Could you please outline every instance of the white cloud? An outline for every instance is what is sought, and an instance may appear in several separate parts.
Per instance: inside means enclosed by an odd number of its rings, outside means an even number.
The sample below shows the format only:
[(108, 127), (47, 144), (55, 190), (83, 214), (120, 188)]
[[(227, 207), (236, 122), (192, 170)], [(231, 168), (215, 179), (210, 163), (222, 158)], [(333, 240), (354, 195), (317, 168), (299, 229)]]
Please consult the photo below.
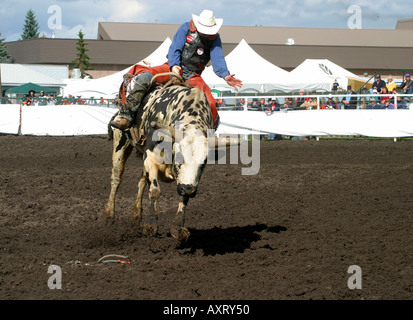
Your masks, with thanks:
[(127, 22), (133, 22), (138, 20), (143, 17), (146, 9), (146, 7), (143, 3), (133, 0), (110, 0), (107, 6), (109, 13), (108, 17), (108, 21)]
[(294, 0), (226, 0), (220, 1), (200, 0), (196, 1), (190, 0), (75, 0), (2, 0), (2, 5), (0, 9), (0, 32), (7, 41), (17, 40), (23, 29), (25, 14), (29, 9), (33, 9), (39, 22), (40, 32), (50, 37), (53, 31), (48, 28), (47, 22), (50, 16), (47, 9), (52, 5), (56, 5), (62, 8), (62, 29), (55, 31), (56, 37), (69, 38), (77, 38), (77, 33), (81, 27), (87, 39), (96, 39), (99, 21), (134, 22), (182, 23), (191, 19), (191, 13), (199, 14), (203, 9), (212, 9), (217, 17), (224, 18), (224, 25), (248, 25), (307, 27), (321, 27), (346, 28), (349, 15), (347, 11), (348, 7), (355, 4), (360, 6), (362, 10), (363, 28), (376, 28), (391, 29), (395, 27), (398, 19), (404, 19), (413, 18), (410, 0), (399, 0), (389, 5), (388, 1), (380, 0), (373, 1), (369, 0), (306, 0), (302, 1)]

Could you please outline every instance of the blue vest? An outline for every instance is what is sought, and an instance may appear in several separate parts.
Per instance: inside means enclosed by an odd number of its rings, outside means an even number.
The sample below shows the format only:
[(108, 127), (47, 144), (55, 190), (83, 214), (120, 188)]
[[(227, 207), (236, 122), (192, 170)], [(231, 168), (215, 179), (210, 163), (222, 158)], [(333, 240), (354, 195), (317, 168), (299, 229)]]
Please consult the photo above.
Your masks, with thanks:
[(193, 22), (191, 20), (189, 29), (186, 36), (186, 41), (181, 55), (182, 59), (182, 65), (186, 67), (189, 70), (195, 72), (200, 75), (205, 68), (205, 67), (210, 60), (210, 51), (212, 47), (213, 41), (201, 37), (197, 31)]

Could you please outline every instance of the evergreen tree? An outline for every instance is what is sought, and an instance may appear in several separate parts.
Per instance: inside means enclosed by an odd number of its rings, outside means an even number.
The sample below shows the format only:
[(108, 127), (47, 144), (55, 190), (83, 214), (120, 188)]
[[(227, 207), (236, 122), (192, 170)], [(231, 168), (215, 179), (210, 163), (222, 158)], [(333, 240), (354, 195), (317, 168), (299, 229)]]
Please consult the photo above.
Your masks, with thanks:
[(89, 70), (93, 70), (94, 69), (90, 62), (90, 58), (87, 54), (88, 49), (85, 48), (87, 44), (84, 39), (84, 35), (81, 29), (78, 34), (79, 38), (76, 44), (77, 44), (76, 51), (77, 49), (77, 58), (72, 61), (73, 67), (73, 68), (77, 68), (80, 69), (81, 74), (81, 78), (85, 78), (83, 77), (88, 76), (92, 79), (93, 77), (85, 71)]
[[(2, 40), (0, 37), (0, 63), (5, 63), (9, 62), (10, 59), (10, 55), (8, 53), (4, 37)], [(0, 36), (1, 38), (1, 34), (0, 32)]]
[(39, 38), (39, 25), (37, 20), (36, 19), (34, 12), (30, 9), (26, 14), (25, 20), (25, 24), (23, 28), (23, 32), (20, 39), (18, 40), (22, 40), (35, 39)]

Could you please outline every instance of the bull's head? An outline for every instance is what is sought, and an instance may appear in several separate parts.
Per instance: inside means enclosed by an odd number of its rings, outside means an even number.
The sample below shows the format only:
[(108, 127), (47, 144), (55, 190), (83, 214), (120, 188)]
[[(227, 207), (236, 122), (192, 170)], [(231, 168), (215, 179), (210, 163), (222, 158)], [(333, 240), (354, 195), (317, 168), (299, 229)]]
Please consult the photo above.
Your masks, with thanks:
[(181, 137), (175, 140), (173, 147), (174, 160), (174, 167), (177, 183), (177, 191), (179, 195), (184, 196), (194, 197), (203, 171), (207, 161), (208, 153), (208, 146), (206, 134), (199, 130), (189, 130)]
[(153, 121), (150, 125), (156, 129), (162, 129), (168, 133), (172, 138), (172, 153), (171, 162), (173, 169), (173, 174), (177, 182), (177, 191), (179, 195), (187, 197), (194, 197), (203, 171), (206, 164), (209, 150), (206, 130), (202, 130), (193, 126), (189, 127), (180, 126), (170, 127)]
[(203, 130), (194, 126), (184, 128), (178, 124), (175, 128), (155, 121), (150, 124), (154, 129), (161, 129), (169, 135), (173, 140), (172, 155), (171, 159), (173, 164), (173, 173), (178, 185), (177, 190), (179, 195), (184, 196), (194, 197), (196, 193), (198, 184), (207, 161), (209, 150), (218, 147), (239, 144), (239, 139), (223, 137), (225, 138), (209, 137), (207, 129)]

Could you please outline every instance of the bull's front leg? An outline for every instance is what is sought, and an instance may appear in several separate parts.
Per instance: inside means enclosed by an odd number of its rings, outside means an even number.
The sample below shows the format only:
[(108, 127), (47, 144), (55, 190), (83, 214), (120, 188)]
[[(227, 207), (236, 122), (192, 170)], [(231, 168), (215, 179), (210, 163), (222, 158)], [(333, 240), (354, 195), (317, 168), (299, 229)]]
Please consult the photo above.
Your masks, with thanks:
[(147, 156), (144, 162), (144, 165), (146, 182), (149, 188), (149, 197), (150, 205), (149, 212), (143, 216), (143, 232), (145, 235), (154, 236), (158, 231), (158, 211), (157, 204), (160, 194), (160, 187), (158, 177), (158, 171), (157, 164), (154, 160), (152, 155), (147, 152)]
[(113, 220), (115, 216), (115, 200), (117, 191), (121, 182), (124, 171), (125, 165), (127, 159), (130, 155), (132, 151), (133, 147), (129, 143), (126, 136), (118, 129), (114, 130), (113, 141), (112, 163), (111, 180), (111, 188), (109, 198), (104, 208), (103, 220), (106, 223)]
[(182, 198), (180, 202), (179, 203), (178, 210), (171, 225), (170, 226), (170, 232), (173, 237), (177, 239), (182, 243), (184, 243), (189, 239), (190, 233), (184, 226), (185, 224), (185, 213), (189, 198), (188, 196), (182, 196)]
[(131, 214), (132, 222), (136, 223), (141, 224), (142, 220), (142, 203), (144, 191), (145, 190), (146, 182), (145, 172), (143, 172), (141, 177), (139, 181), (137, 198), (133, 209)]

